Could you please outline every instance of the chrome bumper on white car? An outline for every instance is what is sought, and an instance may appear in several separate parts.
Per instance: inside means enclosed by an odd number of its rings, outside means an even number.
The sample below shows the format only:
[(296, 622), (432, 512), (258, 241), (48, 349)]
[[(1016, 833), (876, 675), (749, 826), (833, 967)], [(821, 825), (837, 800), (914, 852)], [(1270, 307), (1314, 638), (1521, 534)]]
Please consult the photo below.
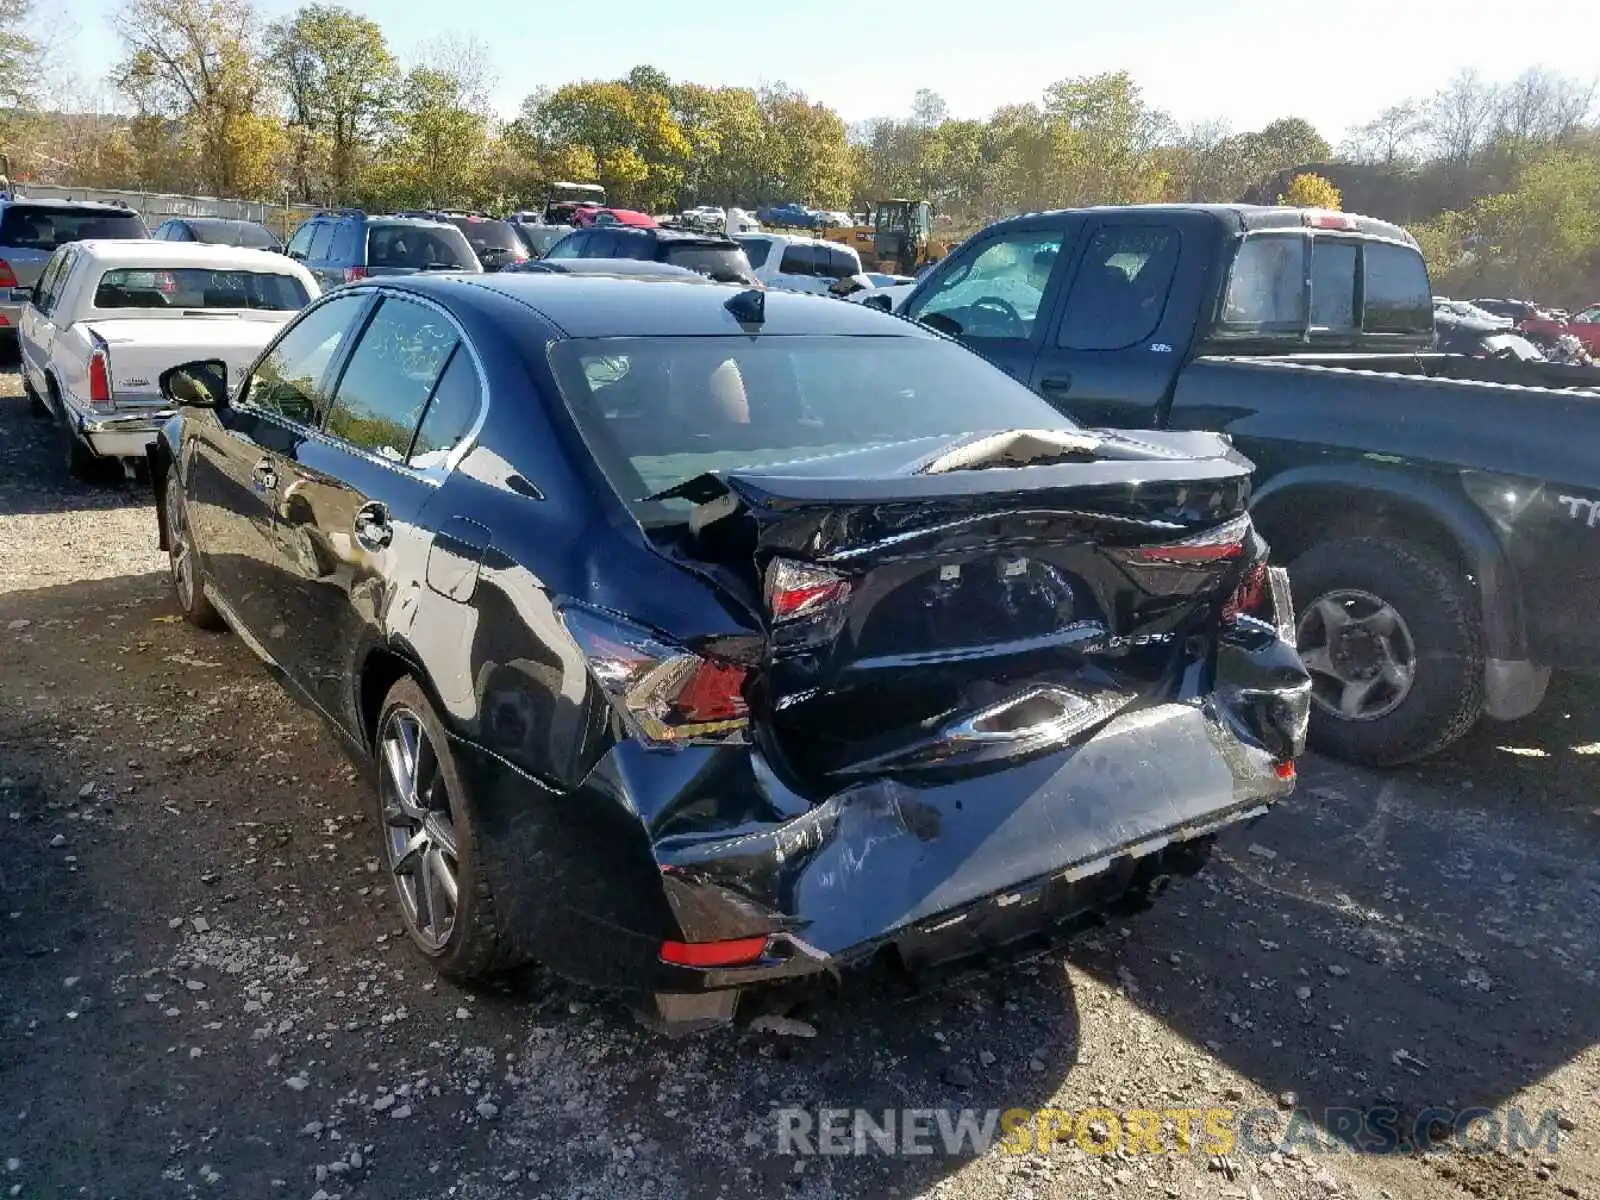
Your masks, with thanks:
[(148, 410), (132, 413), (88, 416), (73, 408), (70, 417), (73, 429), (95, 455), (104, 458), (144, 458), (148, 447), (153, 444), (162, 425), (175, 414), (175, 409)]

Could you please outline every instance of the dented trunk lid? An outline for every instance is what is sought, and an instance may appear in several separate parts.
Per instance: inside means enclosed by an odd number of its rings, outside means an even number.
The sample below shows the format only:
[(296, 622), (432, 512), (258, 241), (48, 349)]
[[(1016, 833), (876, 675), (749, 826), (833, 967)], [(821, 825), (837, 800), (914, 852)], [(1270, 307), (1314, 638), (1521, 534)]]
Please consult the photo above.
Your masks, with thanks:
[(654, 498), (691, 500), (689, 553), (716, 568), (761, 616), (767, 632), (765, 658), (751, 685), (751, 710), (764, 736), (798, 774), (815, 776), (953, 767), (1015, 758), (1082, 737), (1131, 706), (1174, 698), (1190, 668), (1205, 659), (1218, 614), (1253, 549), (1246, 510), (1252, 465), (1217, 434), (1013, 430), (902, 442), (800, 462), (703, 474)]

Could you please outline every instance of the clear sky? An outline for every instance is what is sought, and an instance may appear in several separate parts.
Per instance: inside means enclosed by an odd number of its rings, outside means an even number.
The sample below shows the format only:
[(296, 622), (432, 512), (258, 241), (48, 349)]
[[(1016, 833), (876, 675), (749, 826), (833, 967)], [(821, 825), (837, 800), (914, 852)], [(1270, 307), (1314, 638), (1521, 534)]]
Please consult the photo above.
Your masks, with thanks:
[[(1534, 64), (1588, 79), (1600, 71), (1600, 6), (1571, 0), (1522, 0), (1498, 17), (1457, 0), (1136, 0), (1008, 0), (1004, 3), (941, 0), (856, 4), (834, 0), (684, 4), (661, 0), (605, 0), (604, 4), (442, 3), (421, 0), (343, 0), (381, 25), (402, 61), (439, 34), (482, 38), (494, 53), (495, 107), (509, 115), (532, 89), (584, 78), (614, 78), (645, 62), (674, 77), (714, 85), (755, 85), (782, 80), (836, 109), (848, 121), (907, 112), (914, 92), (925, 85), (944, 95), (954, 116), (981, 118), (1000, 105), (1036, 100), (1046, 85), (1064, 77), (1127, 68), (1152, 102), (1185, 122), (1221, 117), (1242, 131), (1288, 114), (1306, 117), (1336, 144), (1347, 128), (1402, 98), (1429, 94), (1464, 66), (1503, 80)], [(106, 17), (122, 0), (55, 0), (76, 30), (62, 52), (80, 77), (93, 84), (119, 53)], [(269, 20), (300, 7), (296, 0), (257, 0)]]

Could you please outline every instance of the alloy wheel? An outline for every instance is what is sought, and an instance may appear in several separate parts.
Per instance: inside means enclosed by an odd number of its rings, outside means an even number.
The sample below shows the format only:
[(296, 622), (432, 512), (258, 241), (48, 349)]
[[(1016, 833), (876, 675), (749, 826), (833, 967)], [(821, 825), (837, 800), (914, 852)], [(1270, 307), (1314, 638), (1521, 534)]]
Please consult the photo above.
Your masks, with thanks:
[(169, 563), (174, 586), (181, 604), (186, 610), (192, 607), (196, 589), (194, 562), (195, 558), (192, 540), (187, 524), (180, 483), (174, 478), (169, 480), (165, 490), (165, 510), (169, 547)]
[(425, 950), (436, 953), (444, 949), (454, 927), (459, 905), (459, 865), (456, 832), (451, 816), (449, 791), (431, 741), (418, 715), (403, 705), (390, 711), (379, 737), (382, 761), (380, 789), (387, 860), (408, 929)]
[(1399, 707), (1412, 692), (1417, 664), (1415, 643), (1404, 619), (1392, 605), (1370, 593), (1355, 589), (1339, 589), (1320, 595), (1304, 609), (1297, 624), (1297, 643), (1303, 663), (1312, 676), (1312, 702), (1332, 716), (1345, 721), (1369, 721), (1384, 717)]

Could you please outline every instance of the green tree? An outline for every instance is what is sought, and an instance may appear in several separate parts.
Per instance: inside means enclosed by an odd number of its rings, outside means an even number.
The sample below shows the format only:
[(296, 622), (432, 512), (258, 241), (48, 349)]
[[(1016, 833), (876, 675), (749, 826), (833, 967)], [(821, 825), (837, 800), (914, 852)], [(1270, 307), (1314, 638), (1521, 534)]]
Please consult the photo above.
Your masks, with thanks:
[(855, 190), (856, 160), (849, 144), (847, 127), (838, 114), (820, 103), (813, 103), (801, 92), (779, 83), (760, 92), (760, 105), (766, 119), (771, 148), (768, 194), (802, 201), (821, 208), (837, 209), (849, 204)]
[(1277, 204), (1294, 207), (1339, 210), (1342, 198), (1337, 187), (1323, 176), (1308, 172), (1294, 175), (1286, 192), (1278, 197)]
[(312, 199), (311, 161), (316, 147), (325, 147), (326, 187), (334, 203), (346, 202), (352, 197), (357, 174), (368, 159), (397, 96), (398, 70), (380, 27), (373, 21), (339, 5), (313, 4), (274, 24), (267, 33), (268, 57), (284, 81), (292, 116), (297, 128), (299, 178), (301, 199)]
[(401, 82), (389, 132), (377, 161), (362, 177), (360, 193), (374, 207), (441, 207), (469, 202), (481, 192), (490, 149), (486, 119), (469, 106), (470, 97), (456, 75), (421, 65), (410, 70)]

